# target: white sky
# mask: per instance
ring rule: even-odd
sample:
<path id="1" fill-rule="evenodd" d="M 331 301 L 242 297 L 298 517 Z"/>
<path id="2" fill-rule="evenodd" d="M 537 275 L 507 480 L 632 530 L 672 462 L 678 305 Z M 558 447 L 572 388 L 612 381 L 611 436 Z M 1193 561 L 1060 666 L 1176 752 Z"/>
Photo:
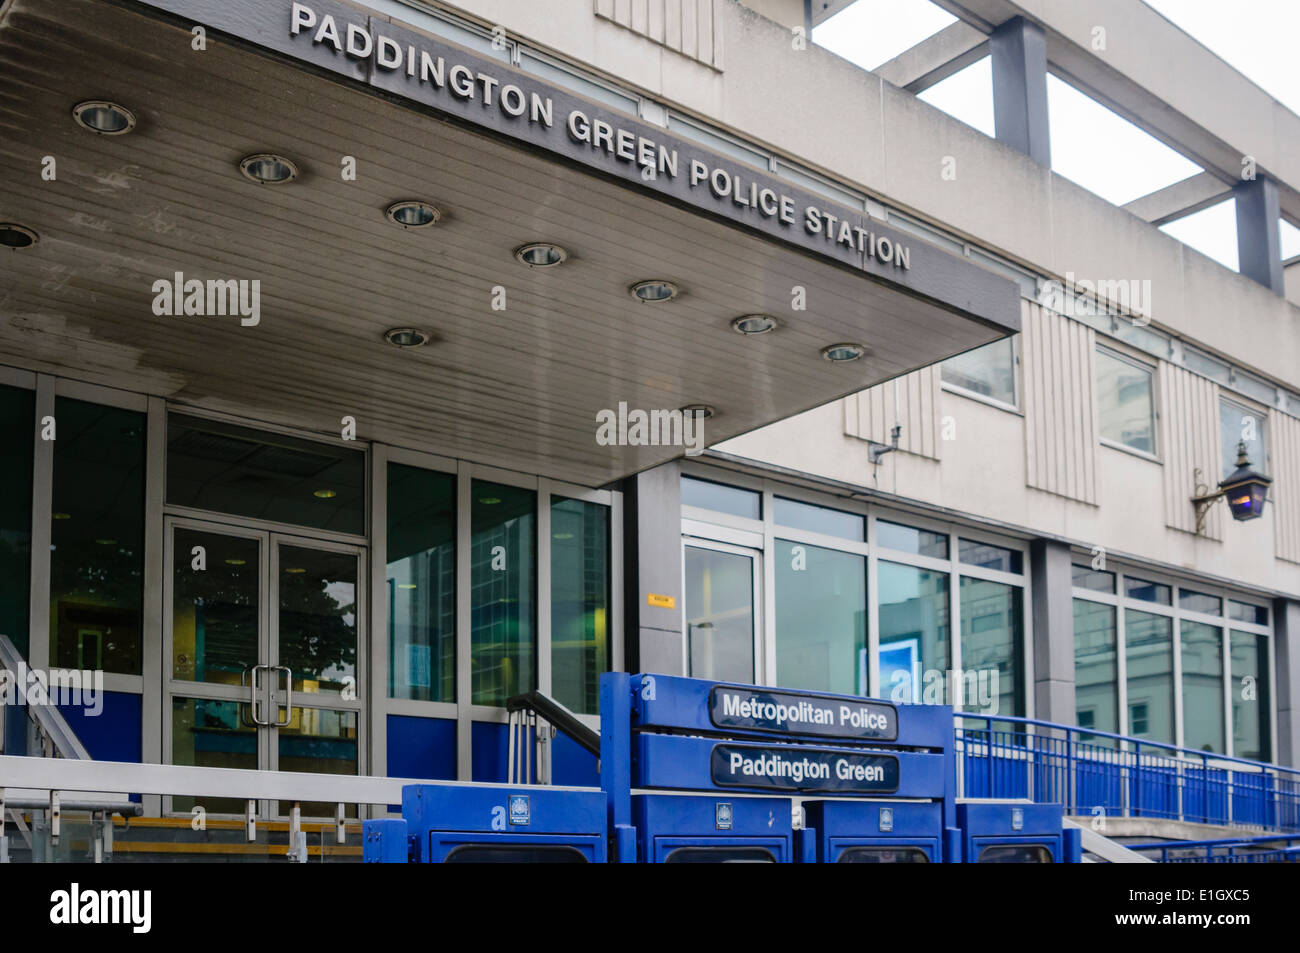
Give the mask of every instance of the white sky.
<path id="1" fill-rule="evenodd" d="M 1048 76 L 1053 170 L 1112 202 L 1122 204 L 1199 172 L 1198 166 L 1055 77 Z M 1300 114 L 1300 69 L 1296 67 L 1294 46 L 1300 37 L 1300 0 L 1143 0 L 1294 111 Z M 956 20 L 928 0 L 859 0 L 814 30 L 814 42 L 867 69 L 875 68 Z M 987 57 L 920 94 L 920 98 L 991 136 L 994 131 L 990 61 Z M 1164 226 L 1163 230 L 1231 268 L 1238 268 L 1234 206 L 1230 200 Z M 1300 230 L 1282 222 L 1282 257 L 1300 256 Z"/>

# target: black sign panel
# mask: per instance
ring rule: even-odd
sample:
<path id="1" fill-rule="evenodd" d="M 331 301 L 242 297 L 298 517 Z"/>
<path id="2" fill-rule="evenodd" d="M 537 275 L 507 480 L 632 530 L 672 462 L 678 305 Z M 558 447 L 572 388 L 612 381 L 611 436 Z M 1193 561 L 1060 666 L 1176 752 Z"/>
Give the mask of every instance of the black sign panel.
<path id="1" fill-rule="evenodd" d="M 796 693 L 718 685 L 712 689 L 710 695 L 710 719 L 716 727 L 797 735 L 880 741 L 895 741 L 898 735 L 897 709 L 891 704 L 832 696 Z"/>
<path id="2" fill-rule="evenodd" d="M 897 791 L 899 784 L 899 760 L 893 755 L 869 754 L 792 746 L 750 746 L 718 744 L 711 750 L 710 771 L 713 782 L 722 787 L 743 787 L 788 792 L 810 792 L 856 794 L 881 794 Z"/>

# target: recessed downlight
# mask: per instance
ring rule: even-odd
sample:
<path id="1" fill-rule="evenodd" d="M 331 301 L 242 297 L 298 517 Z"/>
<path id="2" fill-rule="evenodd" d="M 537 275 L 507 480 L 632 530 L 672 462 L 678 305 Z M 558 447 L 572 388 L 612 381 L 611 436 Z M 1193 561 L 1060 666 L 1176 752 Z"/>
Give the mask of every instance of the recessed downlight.
<path id="1" fill-rule="evenodd" d="M 523 264 L 536 268 L 554 267 L 564 262 L 568 256 L 567 250 L 560 246 L 552 243 L 535 242 L 522 245 L 514 250 L 514 257 Z"/>
<path id="2" fill-rule="evenodd" d="M 440 210 L 434 206 L 426 202 L 415 200 L 408 200 L 394 203 L 386 209 L 385 214 L 389 221 L 404 228 L 424 228 L 438 223 L 442 216 Z"/>
<path id="3" fill-rule="evenodd" d="M 867 351 L 864 345 L 853 343 L 840 343 L 831 345 L 823 349 L 821 353 L 824 359 L 831 362 L 839 363 L 855 361 L 863 357 Z"/>
<path id="4" fill-rule="evenodd" d="M 304 574 L 308 571 L 302 567 L 286 567 L 284 571 L 288 574 Z"/>
<path id="5" fill-rule="evenodd" d="M 313 491 L 313 495 L 317 498 L 322 499 L 331 499 L 337 496 L 337 492 L 332 489 L 323 488 Z"/>
<path id="6" fill-rule="evenodd" d="M 680 288 L 673 282 L 660 279 L 638 281 L 630 287 L 629 292 L 635 298 L 646 303 L 659 303 L 677 298 Z"/>
<path id="7" fill-rule="evenodd" d="M 679 409 L 684 416 L 692 416 L 701 417 L 704 419 L 712 419 L 716 414 L 716 410 L 713 406 L 705 404 L 688 404 Z"/>
<path id="8" fill-rule="evenodd" d="M 501 499 L 497 497 L 492 497 L 477 498 L 479 503 L 485 505 L 496 505 L 501 503 Z"/>
<path id="9" fill-rule="evenodd" d="M 299 170 L 295 163 L 284 157 L 271 154 L 256 154 L 245 157 L 239 164 L 240 173 L 251 181 L 265 185 L 282 185 L 293 181 L 299 176 Z"/>
<path id="10" fill-rule="evenodd" d="M 36 244 L 39 240 L 39 235 L 31 229 L 15 223 L 0 223 L 0 246 L 18 249 L 28 248 Z"/>
<path id="11" fill-rule="evenodd" d="M 396 347 L 406 349 L 423 346 L 429 342 L 430 336 L 427 332 L 414 328 L 396 328 L 386 331 L 384 337 L 387 342 Z"/>
<path id="12" fill-rule="evenodd" d="M 131 132 L 136 124 L 135 116 L 131 111 L 118 104 L 106 101 L 92 101 L 78 103 L 72 110 L 73 119 L 85 129 L 100 135 L 121 135 Z"/>
<path id="13" fill-rule="evenodd" d="M 765 314 L 751 314 L 739 317 L 733 320 L 731 326 L 736 332 L 746 335 L 759 335 L 767 333 L 777 328 L 778 324 L 776 317 Z"/>
<path id="14" fill-rule="evenodd" d="M 238 557 L 233 557 L 225 559 L 225 564 L 233 566 L 242 566 L 246 564 L 246 560 Z"/>

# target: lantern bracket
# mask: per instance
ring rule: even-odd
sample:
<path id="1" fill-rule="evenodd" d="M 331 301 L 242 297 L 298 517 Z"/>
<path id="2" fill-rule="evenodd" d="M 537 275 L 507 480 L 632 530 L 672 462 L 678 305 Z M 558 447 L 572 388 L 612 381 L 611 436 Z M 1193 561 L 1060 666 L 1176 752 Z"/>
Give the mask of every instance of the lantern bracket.
<path id="1" fill-rule="evenodd" d="M 1206 517 L 1214 504 L 1225 497 L 1226 491 L 1222 489 L 1211 492 L 1208 485 L 1203 481 L 1201 468 L 1194 468 L 1194 494 L 1190 500 L 1196 509 L 1196 518 L 1195 535 L 1201 535 L 1203 531 Z"/>

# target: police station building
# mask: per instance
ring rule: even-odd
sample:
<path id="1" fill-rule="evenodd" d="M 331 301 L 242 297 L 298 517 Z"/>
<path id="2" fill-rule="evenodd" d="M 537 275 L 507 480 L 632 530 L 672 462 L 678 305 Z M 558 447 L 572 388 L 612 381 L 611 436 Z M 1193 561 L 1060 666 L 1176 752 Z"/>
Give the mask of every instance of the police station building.
<path id="1" fill-rule="evenodd" d="M 1300 119 L 1138 0 L 1103 5 L 950 0 L 958 23 L 871 73 L 811 43 L 810 32 L 849 0 L 0 0 L 0 666 L 6 675 L 0 780 L 12 856 L 56 859 L 78 849 L 161 859 L 274 854 L 276 825 L 318 819 L 329 860 L 359 854 L 354 823 L 385 812 L 384 780 L 517 781 L 507 700 L 536 691 L 598 728 L 601 673 L 637 671 L 957 708 L 956 729 L 1069 736 L 1202 771 L 1236 765 L 1282 814 L 1249 815 L 1235 793 L 1218 808 L 1178 795 L 1157 813 L 1199 831 L 1299 829 L 1300 604 L 1300 265 L 1281 259 L 1280 222 L 1300 223 Z M 1120 208 L 1051 171 L 1047 75 L 1063 76 L 1199 164 L 1201 174 Z M 936 110 L 915 94 L 983 56 L 992 57 L 996 139 Z M 1241 268 L 1227 269 L 1158 229 L 1182 213 L 1235 200 Z M 562 733 L 538 732 L 524 776 L 555 785 L 596 786 L 597 757 Z M 1036 799 L 1036 791 L 958 772 L 958 794 Z M 1142 807 L 1117 788 L 1107 810 L 1141 836 Z M 231 826 L 231 838 L 189 836 L 195 807 Z M 51 791 L 81 838 L 49 838 Z M 295 776 L 338 775 L 354 786 L 295 785 Z M 1104 11 L 1110 44 L 1098 53 L 1091 32 Z M 1153 47 L 1168 50 L 1168 70 L 1149 70 Z M 1077 787 L 1067 812 L 1090 814 Z"/>

